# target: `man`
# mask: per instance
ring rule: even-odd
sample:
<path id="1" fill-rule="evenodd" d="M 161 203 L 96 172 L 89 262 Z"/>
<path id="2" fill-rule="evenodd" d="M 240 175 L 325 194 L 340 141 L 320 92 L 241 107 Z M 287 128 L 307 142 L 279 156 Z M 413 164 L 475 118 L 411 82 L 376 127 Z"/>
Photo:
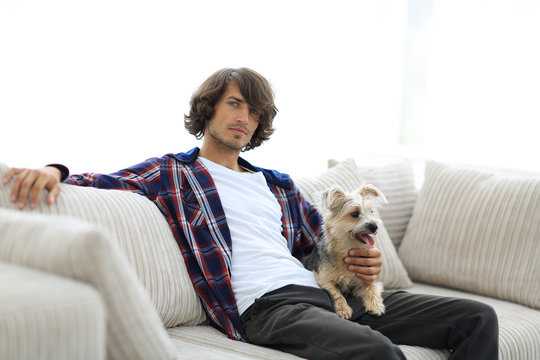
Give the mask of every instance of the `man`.
<path id="1" fill-rule="evenodd" d="M 167 218 L 184 257 L 191 279 L 213 325 L 232 338 L 270 347 L 311 359 L 405 359 L 396 343 L 451 350 L 451 359 L 496 359 L 498 351 L 498 327 L 496 315 L 489 306 L 473 301 L 412 294 L 401 291 L 383 293 L 387 313 L 379 317 L 367 314 L 360 300 L 347 298 L 354 312 L 350 320 L 344 320 L 335 314 L 329 294 L 317 286 L 312 273 L 303 268 L 299 260 L 311 251 L 319 236 L 322 221 L 317 211 L 304 200 L 292 181 L 287 175 L 253 166 L 239 156 L 241 152 L 257 147 L 273 133 L 272 121 L 276 113 L 272 90 L 266 79 L 248 68 L 220 70 L 205 81 L 192 97 L 190 114 L 185 116 L 185 127 L 198 138 L 204 137 L 202 148 L 152 159 L 110 175 L 90 174 L 75 175 L 66 179 L 67 184 L 133 191 L 147 197 L 157 205 Z M 48 202 L 53 204 L 60 190 L 60 180 L 67 177 L 67 169 L 59 164 L 36 170 L 13 168 L 4 179 L 5 184 L 15 175 L 11 200 L 23 208 L 31 191 L 30 207 L 35 207 L 42 189 L 49 190 Z M 349 270 L 366 281 L 378 280 L 382 264 L 380 250 L 371 249 L 351 249 L 344 261 L 349 264 Z"/>

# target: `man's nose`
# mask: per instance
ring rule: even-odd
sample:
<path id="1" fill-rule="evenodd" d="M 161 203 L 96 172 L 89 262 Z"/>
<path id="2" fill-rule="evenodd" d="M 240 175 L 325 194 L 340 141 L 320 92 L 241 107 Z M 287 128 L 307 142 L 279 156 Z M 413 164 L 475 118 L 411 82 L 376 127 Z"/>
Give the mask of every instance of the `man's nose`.
<path id="1" fill-rule="evenodd" d="M 239 110 L 239 111 L 237 115 L 237 121 L 242 123 L 247 124 L 249 120 L 249 107 L 245 106 L 242 106 Z"/>

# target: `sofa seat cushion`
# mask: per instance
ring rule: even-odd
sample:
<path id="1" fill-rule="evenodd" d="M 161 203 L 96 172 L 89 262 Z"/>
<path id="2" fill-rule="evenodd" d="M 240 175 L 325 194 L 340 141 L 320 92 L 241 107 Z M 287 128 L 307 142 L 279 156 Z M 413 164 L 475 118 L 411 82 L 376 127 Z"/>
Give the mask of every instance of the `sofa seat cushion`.
<path id="1" fill-rule="evenodd" d="M 506 301 L 462 291 L 415 282 L 411 288 L 406 290 L 415 293 L 471 299 L 485 303 L 493 307 L 497 313 L 499 322 L 499 358 L 506 360 L 540 359 L 540 311 L 533 309 L 529 307 Z"/>
<path id="2" fill-rule="evenodd" d="M 265 360 L 269 359 L 276 360 L 297 360 L 302 358 L 287 353 L 272 349 L 241 342 L 229 339 L 211 326 L 198 325 L 200 326 L 185 326 L 168 329 L 168 333 L 173 343 L 177 347 L 179 359 L 220 360 Z M 449 352 L 445 350 L 438 350 L 413 346 L 399 345 L 408 360 L 445 360 L 449 357 Z"/>
<path id="3" fill-rule="evenodd" d="M 44 192 L 36 210 L 29 210 L 27 206 L 23 212 L 28 212 L 69 216 L 92 224 L 110 234 L 113 241 L 118 245 L 139 278 L 166 327 L 173 327 L 180 324 L 198 324 L 205 320 L 206 316 L 189 278 L 181 253 L 170 228 L 165 218 L 154 203 L 142 196 L 127 191 L 95 189 L 61 184 L 61 191 L 56 203 L 50 206 L 46 203 Z M 16 205 L 8 201 L 12 184 L 4 185 L 0 184 L 0 207 L 16 210 Z M 9 169 L 6 165 L 0 163 L 0 180 Z"/>
<path id="4" fill-rule="evenodd" d="M 105 359 L 106 329 L 106 312 L 99 293 L 92 287 L 87 284 L 55 275 L 0 261 L 0 359 L 23 360 L 21 359 L 93 360 Z"/>
<path id="5" fill-rule="evenodd" d="M 454 167 L 429 160 L 426 164 L 425 180 L 399 252 L 400 257 L 413 280 L 464 290 L 515 302 L 535 308 L 540 310 L 540 202 L 540 178 L 516 178 L 498 175 L 463 167 Z"/>
<path id="6" fill-rule="evenodd" d="M 262 360 L 272 359 L 273 360 L 296 360 L 300 359 L 299 357 L 283 352 L 230 339 L 226 336 L 211 326 L 201 325 L 197 326 L 184 326 L 167 329 L 168 334 L 176 348 L 180 359 L 237 360 L 257 359 Z"/>

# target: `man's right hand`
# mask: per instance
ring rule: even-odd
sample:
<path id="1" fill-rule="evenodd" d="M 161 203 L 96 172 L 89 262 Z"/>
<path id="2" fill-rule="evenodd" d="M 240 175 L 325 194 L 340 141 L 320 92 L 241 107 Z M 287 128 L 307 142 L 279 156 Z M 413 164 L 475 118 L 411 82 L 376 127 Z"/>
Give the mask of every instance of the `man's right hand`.
<path id="1" fill-rule="evenodd" d="M 47 201 L 49 205 L 54 203 L 60 191 L 60 186 L 61 172 L 55 167 L 46 166 L 40 169 L 11 168 L 4 177 L 3 184 L 7 184 L 14 178 L 10 201 L 17 204 L 18 208 L 22 210 L 24 207 L 31 192 L 30 204 L 30 208 L 33 209 L 37 206 L 41 194 L 44 189 L 48 190 Z"/>

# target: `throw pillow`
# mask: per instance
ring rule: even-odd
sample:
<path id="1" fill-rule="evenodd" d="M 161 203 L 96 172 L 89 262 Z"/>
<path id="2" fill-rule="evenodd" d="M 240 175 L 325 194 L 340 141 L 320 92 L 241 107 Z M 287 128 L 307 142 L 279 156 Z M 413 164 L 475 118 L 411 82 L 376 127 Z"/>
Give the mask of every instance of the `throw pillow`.
<path id="1" fill-rule="evenodd" d="M 316 177 L 310 178 L 301 178 L 295 181 L 295 183 L 306 200 L 312 204 L 317 204 L 319 195 L 328 188 L 334 185 L 339 185 L 346 191 L 353 191 L 359 188 L 365 181 L 360 175 L 354 161 L 350 160 L 346 160 Z M 406 288 L 412 285 L 405 269 L 398 256 L 394 246 L 383 223 L 378 232 L 376 246 L 382 253 L 383 266 L 379 280 L 383 283 L 385 288 Z"/>
<path id="2" fill-rule="evenodd" d="M 540 178 L 517 178 L 495 175 L 466 168 L 458 168 L 430 161 L 426 165 L 424 185 L 419 194 L 416 206 L 404 239 L 398 253 L 413 280 L 465 290 L 519 303 L 540 309 L 540 211 Z"/>

